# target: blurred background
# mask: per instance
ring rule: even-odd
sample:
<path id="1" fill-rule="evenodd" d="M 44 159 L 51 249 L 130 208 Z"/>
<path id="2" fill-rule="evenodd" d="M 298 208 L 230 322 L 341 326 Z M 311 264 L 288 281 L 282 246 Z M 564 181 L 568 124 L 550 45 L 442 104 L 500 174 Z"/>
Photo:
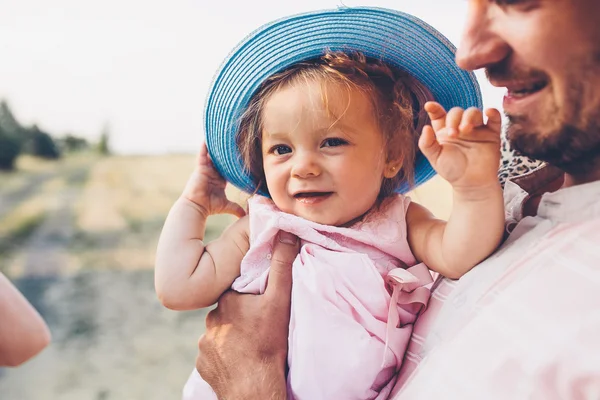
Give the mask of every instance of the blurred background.
<path id="1" fill-rule="evenodd" d="M 293 13 L 340 6 L 341 1 L 249 1 L 209 2 L 202 0 L 157 1 L 125 0 L 82 1 L 0 0 L 0 215 L 0 270 L 9 277 L 48 321 L 54 342 L 42 354 L 19 368 L 0 369 L 0 400 L 32 400 L 179 399 L 182 386 L 194 365 L 197 340 L 203 329 L 205 311 L 176 312 L 163 309 L 154 295 L 152 269 L 157 239 L 167 212 L 180 193 L 193 166 L 194 156 L 201 142 L 204 99 L 215 70 L 234 45 L 262 23 Z M 343 1 L 346 6 L 368 5 L 395 8 L 416 15 L 436 27 L 458 46 L 467 2 L 430 0 L 410 1 L 365 1 Z M 413 199 L 426 205 L 439 217 L 446 218 L 452 205 L 448 184 L 436 178 L 410 195 Z M 478 74 L 486 106 L 500 107 L 502 94 Z M 227 215 L 210 218 L 206 239 L 214 239 L 231 220 Z M 243 203 L 244 195 L 229 187 L 231 197 Z"/>

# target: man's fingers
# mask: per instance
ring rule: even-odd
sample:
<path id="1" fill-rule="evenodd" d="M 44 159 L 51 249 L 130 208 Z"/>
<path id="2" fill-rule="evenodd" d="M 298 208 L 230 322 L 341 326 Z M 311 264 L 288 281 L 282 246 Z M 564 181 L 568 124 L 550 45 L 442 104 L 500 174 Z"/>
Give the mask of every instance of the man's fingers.
<path id="1" fill-rule="evenodd" d="M 265 295 L 274 296 L 275 298 L 286 299 L 289 301 L 291 295 L 292 281 L 292 265 L 299 252 L 300 247 L 298 238 L 294 235 L 280 230 L 275 239 L 273 249 L 267 287 L 265 290 Z"/>

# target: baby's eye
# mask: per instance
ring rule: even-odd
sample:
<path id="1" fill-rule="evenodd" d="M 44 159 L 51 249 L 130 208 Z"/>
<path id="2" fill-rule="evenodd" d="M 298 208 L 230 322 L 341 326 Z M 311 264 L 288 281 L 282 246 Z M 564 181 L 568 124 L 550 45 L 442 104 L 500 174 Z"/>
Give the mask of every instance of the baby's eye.
<path id="1" fill-rule="evenodd" d="M 323 141 L 322 147 L 332 147 L 341 146 L 347 144 L 348 142 L 342 139 L 338 138 L 329 138 Z"/>
<path id="2" fill-rule="evenodd" d="M 290 147 L 285 145 L 276 145 L 271 148 L 270 152 L 276 155 L 282 155 L 290 153 L 292 151 Z"/>

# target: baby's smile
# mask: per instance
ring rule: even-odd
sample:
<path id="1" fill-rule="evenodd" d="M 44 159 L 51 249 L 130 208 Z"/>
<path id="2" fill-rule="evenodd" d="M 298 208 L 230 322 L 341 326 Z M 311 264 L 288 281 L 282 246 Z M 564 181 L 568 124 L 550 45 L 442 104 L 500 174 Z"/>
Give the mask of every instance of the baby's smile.
<path id="1" fill-rule="evenodd" d="M 294 198 L 300 203 L 306 205 L 311 205 L 318 204 L 328 199 L 334 192 L 324 192 L 308 191 L 306 192 L 300 192 L 293 195 Z"/>

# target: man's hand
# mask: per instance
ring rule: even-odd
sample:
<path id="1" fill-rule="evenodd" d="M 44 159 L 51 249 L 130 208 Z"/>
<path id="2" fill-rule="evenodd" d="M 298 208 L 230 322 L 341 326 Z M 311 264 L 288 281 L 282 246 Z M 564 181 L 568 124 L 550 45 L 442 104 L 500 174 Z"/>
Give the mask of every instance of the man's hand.
<path id="1" fill-rule="evenodd" d="M 274 246 L 267 288 L 263 295 L 240 294 L 231 290 L 223 294 L 219 300 L 218 306 L 206 316 L 206 331 L 199 341 L 199 353 L 196 363 L 196 368 L 204 380 L 213 388 L 219 399 L 251 400 L 256 399 L 286 399 L 286 373 L 292 278 L 292 264 L 299 251 L 299 240 L 294 236 L 285 232 L 280 232 L 277 237 Z"/>

